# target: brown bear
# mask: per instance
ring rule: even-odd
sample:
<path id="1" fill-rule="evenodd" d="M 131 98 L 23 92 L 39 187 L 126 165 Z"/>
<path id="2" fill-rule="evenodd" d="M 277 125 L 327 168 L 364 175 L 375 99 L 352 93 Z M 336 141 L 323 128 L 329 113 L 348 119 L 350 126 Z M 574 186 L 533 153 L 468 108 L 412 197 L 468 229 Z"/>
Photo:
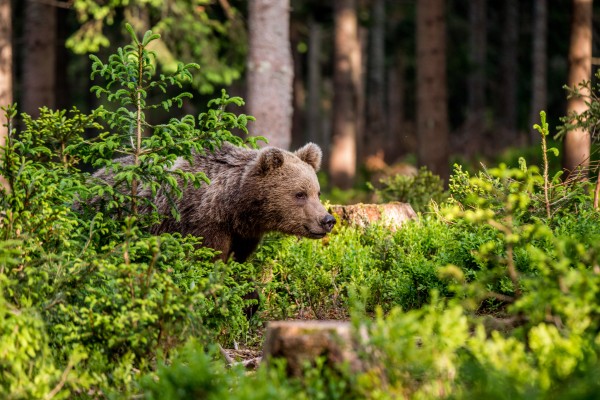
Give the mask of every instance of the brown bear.
<path id="1" fill-rule="evenodd" d="M 236 147 L 225 142 L 222 147 L 214 152 L 203 155 L 195 153 L 192 165 L 180 157 L 173 167 L 192 172 L 203 171 L 211 181 L 196 188 L 189 186 L 184 189 L 182 197 L 176 203 L 181 219 L 167 218 L 152 228 L 153 233 L 170 232 L 179 232 L 184 236 L 189 234 L 203 238 L 203 245 L 220 251 L 220 258 L 225 261 L 231 256 L 238 262 L 244 262 L 257 247 L 264 234 L 273 231 L 310 238 L 321 238 L 331 231 L 335 223 L 335 218 L 329 214 L 319 200 L 320 189 L 316 174 L 320 167 L 322 156 L 321 148 L 311 142 L 293 153 L 279 148 L 269 147 L 258 150 Z M 159 213 L 168 216 L 171 205 L 166 197 L 159 194 L 155 200 Z M 102 169 L 95 175 L 100 178 L 111 179 Z M 148 191 L 140 194 L 150 196 Z"/>

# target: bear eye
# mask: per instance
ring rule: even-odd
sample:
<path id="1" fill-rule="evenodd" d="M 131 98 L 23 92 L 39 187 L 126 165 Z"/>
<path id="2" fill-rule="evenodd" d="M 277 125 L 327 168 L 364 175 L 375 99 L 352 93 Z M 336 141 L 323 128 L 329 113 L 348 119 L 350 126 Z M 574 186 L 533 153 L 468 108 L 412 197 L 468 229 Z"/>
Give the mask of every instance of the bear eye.
<path id="1" fill-rule="evenodd" d="M 304 192 L 299 192 L 297 193 L 296 193 L 295 197 L 297 198 L 295 199 L 301 200 L 305 200 L 307 198 L 307 194 Z"/>

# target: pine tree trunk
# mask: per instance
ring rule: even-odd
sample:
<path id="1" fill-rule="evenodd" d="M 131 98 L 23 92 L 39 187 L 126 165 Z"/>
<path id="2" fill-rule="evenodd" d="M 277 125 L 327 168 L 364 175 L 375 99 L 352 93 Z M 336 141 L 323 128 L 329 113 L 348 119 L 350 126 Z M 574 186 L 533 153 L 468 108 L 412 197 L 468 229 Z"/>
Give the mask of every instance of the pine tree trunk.
<path id="1" fill-rule="evenodd" d="M 13 102 L 12 82 L 13 78 L 12 63 L 12 28 L 11 19 L 12 13 L 10 0 L 0 0 L 0 106 L 5 107 Z M 3 125 L 7 123 L 0 111 L 0 148 L 6 144 L 7 128 Z M 8 185 L 3 176 L 0 176 L 0 187 L 8 188 Z M 4 155 L 0 150 L 0 158 Z"/>
<path id="2" fill-rule="evenodd" d="M 592 0 L 573 0 L 573 9 L 572 26 L 569 53 L 569 70 L 568 85 L 573 88 L 583 81 L 591 79 L 592 33 Z M 564 152 L 563 167 L 572 177 L 586 179 L 588 170 L 591 144 L 589 132 L 582 129 L 575 129 L 568 132 L 564 141 Z M 584 98 L 573 97 L 568 100 L 567 107 L 567 113 L 581 113 L 587 109 Z M 587 90 L 581 90 L 582 95 L 586 95 Z M 572 173 L 579 170 L 577 174 Z"/>
<path id="3" fill-rule="evenodd" d="M 12 81 L 13 81 L 12 58 L 12 47 L 11 0 L 0 0 L 0 106 L 6 106 L 13 102 Z M 4 127 L 0 126 L 0 145 L 3 145 L 6 132 Z M 1 125 L 5 123 L 2 116 Z"/>
<path id="4" fill-rule="evenodd" d="M 292 100 L 293 66 L 290 46 L 289 31 L 289 17 L 290 7 L 289 0 L 254 0 L 249 2 L 249 45 L 247 83 L 247 112 L 258 119 L 251 126 L 252 134 L 267 137 L 270 145 L 286 149 L 290 148 L 292 131 Z"/>
<path id="5" fill-rule="evenodd" d="M 426 166 L 436 174 L 447 180 L 449 176 L 448 127 L 446 66 L 446 39 L 445 0 L 418 0 L 417 5 L 417 121 L 418 143 L 418 160 L 420 165 Z"/>
<path id="6" fill-rule="evenodd" d="M 416 138 L 414 134 L 414 129 L 407 129 L 408 124 L 406 120 L 405 105 L 405 86 L 406 88 L 404 55 L 399 51 L 395 58 L 397 60 L 387 69 L 387 105 L 386 122 L 388 126 L 387 133 L 386 144 L 385 161 L 390 164 L 396 162 L 401 155 L 408 153 L 414 153 L 416 150 Z"/>
<path id="7" fill-rule="evenodd" d="M 469 149 L 469 155 L 476 153 L 480 153 L 486 127 L 485 122 L 486 98 L 485 93 L 486 73 L 487 30 L 486 17 L 486 0 L 474 0 L 469 3 L 469 39 L 470 61 L 470 70 L 468 78 L 468 109 L 466 118 L 465 135 L 465 147 Z"/>
<path id="8" fill-rule="evenodd" d="M 306 98 L 306 90 L 304 82 L 304 65 L 302 59 L 302 54 L 296 51 L 292 55 L 293 63 L 293 96 L 292 119 L 292 127 L 291 148 L 298 148 L 305 144 L 307 140 L 305 133 L 306 112 L 305 108 Z M 299 22 L 291 20 L 291 25 L 290 34 L 291 48 L 297 48 L 301 40 L 300 33 L 301 26 Z"/>
<path id="9" fill-rule="evenodd" d="M 530 116 L 529 120 L 530 144 L 538 144 L 541 140 L 539 132 L 533 128 L 533 125 L 540 122 L 540 111 L 546 111 L 547 103 L 547 31 L 548 17 L 547 0 L 534 0 L 534 7 L 532 55 L 532 92 Z"/>
<path id="10" fill-rule="evenodd" d="M 46 3 L 34 0 L 26 0 L 25 9 L 24 34 L 23 79 L 22 102 L 21 110 L 35 117 L 39 115 L 39 108 L 44 106 L 55 108 L 56 52 L 56 9 Z"/>
<path id="11" fill-rule="evenodd" d="M 385 150 L 384 141 L 386 136 L 385 107 L 385 0 L 374 0 L 372 10 L 372 21 L 369 33 L 370 44 L 368 62 L 368 98 L 366 112 L 366 132 L 364 145 L 366 149 L 366 156 L 378 154 L 384 156 Z"/>
<path id="12" fill-rule="evenodd" d="M 517 124 L 518 94 L 518 38 L 519 34 L 518 7 L 518 0 L 504 0 L 504 30 L 503 34 L 501 70 L 502 78 L 502 84 L 500 104 L 500 119 L 502 130 L 500 144 L 504 147 L 519 145 L 518 129 Z"/>
<path id="13" fill-rule="evenodd" d="M 355 179 L 357 152 L 356 143 L 358 134 L 359 110 L 361 55 L 361 49 L 359 43 L 355 0 L 334 0 L 334 23 L 335 27 L 334 40 L 334 93 L 332 131 L 332 143 L 329 169 L 332 185 L 345 189 L 351 188 Z"/>
<path id="14" fill-rule="evenodd" d="M 309 35 L 308 42 L 308 84 L 306 108 L 307 137 L 309 141 L 319 144 L 325 152 L 324 143 L 322 143 L 321 126 L 321 120 L 322 116 L 321 109 L 321 63 L 322 41 L 322 32 L 321 25 L 311 17 L 308 22 Z"/>

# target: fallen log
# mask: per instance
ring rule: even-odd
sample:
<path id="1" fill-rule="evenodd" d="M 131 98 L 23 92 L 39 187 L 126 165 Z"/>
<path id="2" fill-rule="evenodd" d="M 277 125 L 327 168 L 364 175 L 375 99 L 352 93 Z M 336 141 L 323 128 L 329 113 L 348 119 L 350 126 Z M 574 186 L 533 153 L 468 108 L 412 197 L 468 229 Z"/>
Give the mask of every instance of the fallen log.
<path id="1" fill-rule="evenodd" d="M 347 365 L 353 373 L 362 370 L 362 363 L 358 355 L 356 342 L 352 336 L 351 323 L 342 321 L 333 321 L 303 320 L 301 321 L 278 321 L 270 322 L 267 327 L 265 341 L 263 349 L 263 359 L 268 363 L 271 359 L 282 358 L 287 361 L 287 371 L 290 376 L 301 377 L 307 363 L 314 365 L 318 357 L 325 357 L 327 365 L 339 368 L 343 365 Z"/>
<path id="2" fill-rule="evenodd" d="M 397 230 L 408 220 L 416 219 L 417 215 L 409 203 L 391 202 L 383 204 L 363 204 L 363 203 L 351 205 L 330 205 L 328 211 L 349 225 L 364 228 L 374 223 L 382 224 L 388 227 L 393 231 Z"/>

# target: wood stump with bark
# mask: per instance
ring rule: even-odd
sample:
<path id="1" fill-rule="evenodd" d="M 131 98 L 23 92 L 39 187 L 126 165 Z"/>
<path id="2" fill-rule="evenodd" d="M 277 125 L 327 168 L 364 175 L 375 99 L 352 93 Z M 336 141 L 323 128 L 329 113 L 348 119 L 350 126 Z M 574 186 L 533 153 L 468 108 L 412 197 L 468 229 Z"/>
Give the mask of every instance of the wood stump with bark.
<path id="1" fill-rule="evenodd" d="M 268 323 L 263 351 L 263 360 L 269 361 L 273 359 L 282 358 L 287 361 L 287 371 L 290 376 L 301 377 L 307 363 L 312 364 L 320 357 L 325 357 L 327 365 L 334 367 L 348 366 L 352 372 L 359 372 L 362 368 L 362 363 L 358 356 L 356 340 L 352 337 L 352 330 L 350 322 L 340 321 L 297 320 L 299 321 L 276 321 Z"/>
<path id="2" fill-rule="evenodd" d="M 384 204 L 367 204 L 343 205 L 330 205 L 328 211 L 338 217 L 341 222 L 345 222 L 349 225 L 364 228 L 374 223 L 379 223 L 389 227 L 392 231 L 396 231 L 408 220 L 416 219 L 417 215 L 409 203 L 391 202 Z"/>

